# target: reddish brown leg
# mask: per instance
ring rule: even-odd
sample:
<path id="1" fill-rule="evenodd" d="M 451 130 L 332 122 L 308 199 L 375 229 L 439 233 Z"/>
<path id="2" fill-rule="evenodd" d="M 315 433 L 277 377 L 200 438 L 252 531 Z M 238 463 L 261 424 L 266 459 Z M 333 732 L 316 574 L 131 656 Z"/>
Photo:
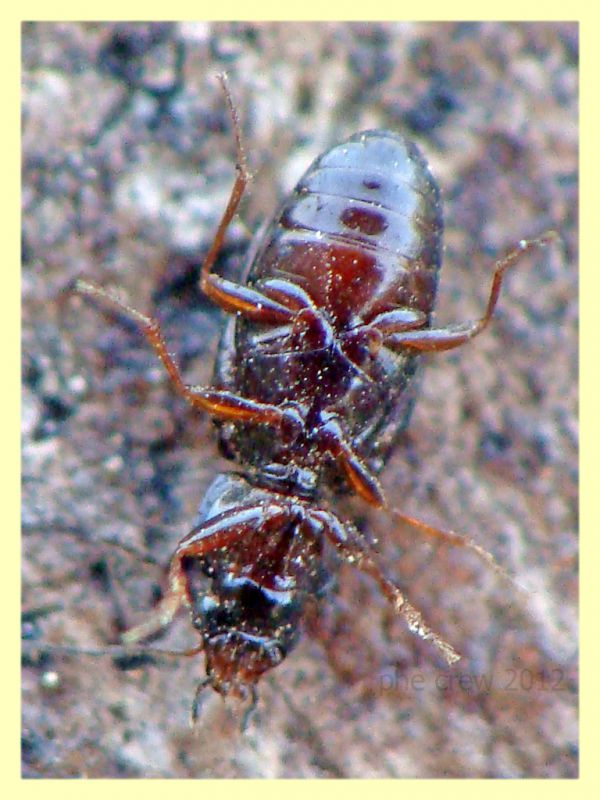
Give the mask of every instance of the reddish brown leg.
<path id="1" fill-rule="evenodd" d="M 427 536 L 440 540 L 449 545 L 470 550 L 488 566 L 492 568 L 496 573 L 520 589 L 524 589 L 495 559 L 491 553 L 472 540 L 451 530 L 440 529 L 414 517 L 408 515 L 395 508 L 388 508 L 391 514 L 398 519 L 412 526 Z"/>
<path id="2" fill-rule="evenodd" d="M 399 346 L 412 348 L 422 351 L 442 351 L 459 347 L 482 332 L 490 322 L 498 300 L 505 271 L 518 261 L 523 254 L 535 247 L 542 247 L 556 240 L 558 236 L 553 230 L 538 238 L 521 241 L 518 246 L 496 263 L 494 276 L 485 314 L 480 320 L 437 329 L 423 328 L 426 319 L 422 312 L 401 308 L 381 314 L 364 327 L 374 333 L 373 346 L 377 347 L 379 341 L 390 347 Z M 370 504 L 379 507 L 386 506 L 382 490 L 376 478 L 360 460 L 335 422 L 332 421 L 322 428 L 331 453 L 337 460 L 354 490 Z M 474 543 L 463 539 L 455 533 L 439 530 L 397 511 L 396 515 L 429 534 L 472 550 L 489 563 L 499 573 L 509 577 L 494 560 L 492 556 Z M 376 334 L 383 337 L 378 341 Z"/>
<path id="3" fill-rule="evenodd" d="M 442 351 L 459 347 L 482 332 L 490 322 L 498 300 L 505 272 L 515 264 L 525 253 L 534 248 L 547 246 L 560 238 L 555 231 L 550 231 L 537 238 L 523 241 L 495 264 L 495 271 L 485 314 L 480 320 L 468 323 L 453 325 L 438 329 L 426 329 L 416 330 L 418 318 L 411 319 L 410 312 L 403 318 L 405 312 L 385 314 L 373 321 L 374 325 L 384 336 L 384 344 L 391 346 L 400 346 L 413 348 L 422 351 Z M 523 588 L 496 561 L 490 553 L 474 542 L 454 532 L 437 528 L 395 509 L 390 509 L 394 516 L 416 528 L 426 535 L 443 541 L 454 546 L 471 550 L 497 573 L 519 588 Z"/>
<path id="4" fill-rule="evenodd" d="M 364 500 L 375 507 L 383 507 L 385 503 L 382 489 L 376 477 L 359 458 L 345 438 L 338 422 L 334 419 L 330 419 L 320 429 L 321 436 L 332 456 L 336 459 L 343 470 L 349 483 Z"/>
<path id="5" fill-rule="evenodd" d="M 499 296 L 505 271 L 511 267 L 528 251 L 537 247 L 543 247 L 560 239 L 556 231 L 549 231 L 540 237 L 529 240 L 522 240 L 517 247 L 512 250 L 495 264 L 495 271 L 485 314 L 480 320 L 453 325 L 437 329 L 411 330 L 392 332 L 384 341 L 391 346 L 399 345 L 423 351 L 440 351 L 452 349 L 462 345 L 482 332 L 488 325 L 495 309 Z"/>
<path id="6" fill-rule="evenodd" d="M 337 459 L 352 487 L 365 501 L 374 506 L 387 509 L 396 518 L 410 525 L 429 537 L 438 539 L 453 546 L 467 549 L 474 553 L 498 574 L 519 588 L 524 589 L 506 570 L 497 563 L 492 554 L 473 541 L 453 531 L 438 528 L 402 512 L 398 509 L 389 507 L 379 482 L 354 452 L 351 446 L 344 438 L 341 430 L 335 420 L 331 420 L 323 428 L 331 454 Z"/>
<path id="7" fill-rule="evenodd" d="M 405 307 L 401 307 L 391 311 L 385 312 L 378 315 L 371 320 L 366 327 L 377 330 L 385 337 L 397 332 L 401 333 L 410 330 L 421 329 L 427 322 L 427 315 L 421 311 Z"/>
<path id="8" fill-rule="evenodd" d="M 250 176 L 246 167 L 238 118 L 227 84 L 226 77 L 223 73 L 220 78 L 231 113 L 237 148 L 237 177 L 227 206 L 213 242 L 202 268 L 201 287 L 209 298 L 229 313 L 240 313 L 263 324 L 277 325 L 293 321 L 298 310 L 311 303 L 303 289 L 275 278 L 265 284 L 266 293 L 228 281 L 210 272 L 224 239 L 226 230 L 236 211 Z M 267 424 L 294 430 L 302 423 L 292 410 L 256 402 L 229 392 L 186 385 L 177 366 L 168 351 L 158 322 L 128 305 L 113 292 L 83 280 L 76 280 L 73 291 L 111 304 L 139 325 L 165 367 L 177 391 L 194 406 L 202 409 L 219 419 Z"/>
<path id="9" fill-rule="evenodd" d="M 198 557 L 219 549 L 225 549 L 241 539 L 258 531 L 267 531 L 270 526 L 281 526 L 282 520 L 294 513 L 289 506 L 274 502 L 268 505 L 261 504 L 244 508 L 238 508 L 221 514 L 214 520 L 210 520 L 195 528 L 180 541 L 170 563 L 167 582 L 167 588 L 163 598 L 146 621 L 123 633 L 122 640 L 125 644 L 135 643 L 157 632 L 170 624 L 182 606 L 189 606 L 190 602 L 188 594 L 186 577 L 183 567 L 184 558 Z"/>
<path id="10" fill-rule="evenodd" d="M 151 317 L 147 316 L 127 305 L 113 292 L 82 280 L 77 280 L 74 287 L 76 292 L 108 303 L 138 324 L 164 365 L 175 388 L 191 405 L 206 411 L 218 419 L 233 421 L 243 421 L 258 424 L 266 424 L 278 427 L 285 426 L 292 431 L 303 424 L 294 409 L 256 402 L 225 391 L 186 385 L 176 364 L 167 349 L 158 321 Z"/>
<path id="11" fill-rule="evenodd" d="M 236 144 L 237 158 L 236 168 L 237 176 L 226 208 L 209 251 L 202 267 L 201 276 L 201 289 L 214 303 L 230 313 L 240 312 L 247 317 L 266 324 L 279 324 L 289 321 L 293 315 L 289 308 L 250 287 L 232 282 L 211 272 L 217 256 L 222 247 L 227 229 L 238 208 L 247 184 L 251 177 L 247 168 L 245 155 L 241 141 L 241 132 L 239 120 L 228 86 L 225 73 L 218 76 L 224 90 L 232 121 Z"/>
<path id="12" fill-rule="evenodd" d="M 237 209 L 249 177 L 242 146 L 238 119 L 224 75 L 219 75 L 231 113 L 237 146 L 238 160 L 237 166 L 238 174 L 226 209 L 202 269 L 201 286 L 204 292 L 217 304 L 229 313 L 239 313 L 264 324 L 279 325 L 293 320 L 299 308 L 306 306 L 310 301 L 302 290 L 284 281 L 273 280 L 268 283 L 265 293 L 226 280 L 210 272 L 224 239 L 226 230 Z M 75 292 L 107 302 L 139 324 L 164 365 L 177 391 L 193 405 L 209 412 L 212 416 L 225 420 L 235 420 L 280 426 L 290 419 L 290 412 L 267 404 L 263 404 L 223 391 L 186 386 L 179 370 L 168 351 L 158 323 L 155 319 L 140 312 L 125 303 L 113 292 L 83 280 L 76 280 L 74 287 Z M 294 426 L 298 420 L 291 420 Z"/>
<path id="13" fill-rule="evenodd" d="M 442 654 L 449 665 L 459 660 L 460 656 L 452 646 L 426 624 L 421 614 L 406 598 L 397 586 L 387 578 L 377 559 L 357 530 L 348 523 L 343 523 L 331 513 L 321 509 L 309 510 L 307 516 L 321 524 L 325 533 L 344 558 L 375 579 L 385 597 L 389 600 L 397 612 L 403 616 L 410 630 L 425 640 L 432 642 Z"/>

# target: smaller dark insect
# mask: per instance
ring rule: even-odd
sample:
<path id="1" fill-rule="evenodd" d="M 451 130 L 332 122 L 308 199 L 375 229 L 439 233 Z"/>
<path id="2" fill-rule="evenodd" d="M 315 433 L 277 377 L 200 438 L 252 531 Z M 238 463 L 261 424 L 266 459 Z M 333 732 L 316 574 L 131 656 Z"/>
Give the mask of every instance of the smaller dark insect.
<path id="1" fill-rule="evenodd" d="M 107 303 L 138 323 L 165 367 L 177 392 L 220 422 L 221 448 L 245 466 L 245 471 L 219 474 L 207 492 L 192 530 L 179 542 L 171 559 L 165 595 L 149 618 L 123 635 L 124 644 L 137 643 L 169 625 L 182 607 L 188 608 L 201 642 L 192 652 L 204 651 L 207 675 L 196 692 L 191 716 L 197 718 L 199 691 L 207 685 L 220 693 L 256 702 L 256 685 L 261 676 L 282 662 L 296 644 L 307 604 L 321 592 L 327 578 L 322 559 L 326 545 L 373 578 L 412 631 L 435 645 L 450 664 L 460 656 L 432 629 L 383 570 L 378 554 L 356 527 L 321 505 L 324 488 L 357 493 L 371 506 L 387 508 L 378 477 L 411 413 L 418 353 L 457 348 L 485 330 L 496 306 L 504 273 L 527 251 L 555 240 L 555 232 L 522 242 L 496 264 L 487 308 L 481 320 L 439 328 L 430 327 L 442 253 L 442 211 L 438 187 L 417 147 L 402 136 L 385 130 L 365 131 L 332 148 L 313 163 L 249 253 L 243 284 L 229 281 L 211 271 L 248 180 L 237 116 L 223 75 L 221 79 L 233 119 L 237 145 L 237 177 L 225 212 L 202 268 L 201 286 L 206 295 L 232 317 L 223 335 L 212 387 L 187 386 L 169 353 L 157 321 L 131 308 L 112 292 L 79 279 L 74 291 Z M 396 511 L 397 516 L 432 534 L 474 550 L 495 565 L 491 555 L 456 534 L 436 529 Z"/>

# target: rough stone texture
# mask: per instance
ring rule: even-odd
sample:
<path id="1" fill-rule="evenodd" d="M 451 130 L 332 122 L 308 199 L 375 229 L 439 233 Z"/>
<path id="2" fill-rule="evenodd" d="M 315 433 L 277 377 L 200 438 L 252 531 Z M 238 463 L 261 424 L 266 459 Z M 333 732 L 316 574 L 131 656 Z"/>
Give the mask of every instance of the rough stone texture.
<path id="1" fill-rule="evenodd" d="M 47 24 L 26 24 L 23 30 L 23 583 L 24 605 L 23 775 L 34 777 L 576 777 L 577 763 L 577 27 L 573 24 Z M 190 382 L 208 382 L 222 315 L 201 297 L 194 282 L 233 181 L 234 150 L 227 110 L 214 73 L 228 69 L 255 180 L 218 267 L 234 277 L 241 265 L 250 233 L 320 151 L 361 128 L 386 127 L 415 135 L 446 195 L 447 247 L 438 308 L 438 321 L 474 319 L 484 306 L 495 256 L 523 237 L 555 227 L 565 244 L 528 255 L 509 278 L 492 328 L 465 349 L 430 358 L 409 433 L 383 476 L 386 495 L 406 512 L 473 537 L 530 591 L 522 593 L 465 550 L 439 546 L 384 514 L 339 504 L 378 538 L 390 572 L 429 619 L 464 656 L 449 670 L 431 648 L 408 632 L 368 580 L 346 565 L 338 570 L 339 591 L 323 601 L 323 626 L 329 629 L 326 646 L 307 634 L 295 653 L 260 686 L 259 708 L 245 735 L 239 733 L 235 710 L 208 695 L 197 731 L 187 725 L 191 696 L 203 670 L 201 657 L 132 662 L 47 652 L 45 643 L 99 648 L 116 640 L 119 629 L 141 619 L 157 596 L 164 566 L 177 539 L 187 531 L 205 487 L 225 464 L 216 451 L 210 421 L 192 412 L 171 391 L 159 365 L 134 327 L 61 293 L 76 274 L 122 287 L 136 307 L 157 312 Z M 183 617 L 160 645 L 194 644 L 190 623 Z M 105 539 L 136 549 L 148 557 L 134 557 Z"/>

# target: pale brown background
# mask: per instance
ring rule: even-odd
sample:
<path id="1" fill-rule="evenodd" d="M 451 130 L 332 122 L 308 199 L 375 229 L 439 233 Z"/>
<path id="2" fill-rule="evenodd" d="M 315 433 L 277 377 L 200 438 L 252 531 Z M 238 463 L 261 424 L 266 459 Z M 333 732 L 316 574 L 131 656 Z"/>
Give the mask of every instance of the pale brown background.
<path id="1" fill-rule="evenodd" d="M 577 28 L 575 24 L 327 24 L 129 25 L 27 24 L 23 30 L 23 377 L 23 569 L 26 648 L 46 642 L 99 647 L 116 639 L 118 627 L 138 621 L 157 598 L 162 571 L 100 541 L 114 538 L 165 565 L 175 542 L 188 530 L 205 487 L 226 464 L 217 454 L 210 421 L 190 411 L 172 392 L 150 350 L 133 328 L 60 294 L 78 273 L 125 289 L 137 307 L 158 312 L 190 383 L 209 381 L 221 315 L 198 295 L 194 280 L 233 181 L 234 152 L 230 124 L 215 73 L 228 69 L 256 179 L 218 267 L 235 277 L 250 235 L 317 154 L 360 128 L 387 127 L 416 137 L 446 196 L 447 248 L 437 313 L 440 322 L 475 318 L 484 307 L 494 256 L 520 239 L 554 226 L 563 234 L 564 247 L 533 254 L 510 276 L 492 329 L 460 352 L 430 358 L 404 449 L 394 456 L 382 478 L 387 496 L 409 513 L 471 535 L 532 590 L 521 594 L 464 551 L 435 547 L 382 514 L 340 504 L 378 537 L 391 573 L 464 658 L 452 671 L 397 620 L 370 582 L 348 566 L 339 570 L 339 591 L 323 602 L 324 621 L 333 631 L 326 649 L 309 635 L 261 687 L 257 715 L 243 738 L 218 697 L 209 695 L 196 736 L 188 730 L 188 713 L 194 687 L 203 670 L 201 657 L 122 670 L 112 659 L 30 653 L 25 659 L 23 706 L 23 774 L 32 777 L 571 777 L 577 776 Z M 195 642 L 184 617 L 164 641 L 176 645 Z"/>

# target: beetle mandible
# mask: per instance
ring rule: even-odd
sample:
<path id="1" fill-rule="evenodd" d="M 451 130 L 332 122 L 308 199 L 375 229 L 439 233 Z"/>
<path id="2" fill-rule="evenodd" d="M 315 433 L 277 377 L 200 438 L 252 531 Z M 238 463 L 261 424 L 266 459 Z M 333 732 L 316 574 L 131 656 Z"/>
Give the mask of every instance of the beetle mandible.
<path id="1" fill-rule="evenodd" d="M 365 131 L 330 149 L 313 163 L 251 249 L 243 283 L 232 282 L 211 271 L 249 179 L 237 115 L 224 76 L 219 76 L 229 105 L 237 146 L 237 175 L 230 198 L 201 271 L 201 289 L 231 317 L 223 336 L 211 387 L 188 386 L 168 352 L 158 321 L 125 304 L 114 292 L 78 279 L 74 291 L 108 303 L 138 323 L 162 362 L 176 390 L 196 408 L 206 411 L 219 423 L 222 449 L 246 467 L 244 473 L 224 472 L 209 487 L 192 530 L 179 542 L 171 559 L 164 596 L 148 619 L 122 635 L 126 644 L 138 642 L 170 624 L 181 607 L 188 607 L 206 659 L 206 676 L 196 691 L 192 715 L 197 716 L 199 691 L 207 685 L 220 693 L 256 702 L 256 681 L 285 658 L 297 641 L 306 605 L 324 585 L 323 552 L 326 543 L 373 578 L 412 631 L 436 645 L 449 664 L 460 658 L 452 646 L 431 629 L 385 572 L 375 551 L 355 526 L 322 505 L 323 488 L 355 492 L 373 507 L 387 507 L 378 476 L 409 418 L 413 399 L 413 378 L 420 353 L 458 348 L 484 330 L 493 315 L 505 271 L 526 251 L 556 239 L 554 231 L 522 242 L 496 264 L 487 307 L 480 320 L 437 328 L 431 326 L 442 251 L 443 220 L 439 189 L 417 147 L 402 135 L 383 130 Z M 492 557 L 475 544 L 395 512 L 425 531 L 471 548 L 494 564 Z"/>

